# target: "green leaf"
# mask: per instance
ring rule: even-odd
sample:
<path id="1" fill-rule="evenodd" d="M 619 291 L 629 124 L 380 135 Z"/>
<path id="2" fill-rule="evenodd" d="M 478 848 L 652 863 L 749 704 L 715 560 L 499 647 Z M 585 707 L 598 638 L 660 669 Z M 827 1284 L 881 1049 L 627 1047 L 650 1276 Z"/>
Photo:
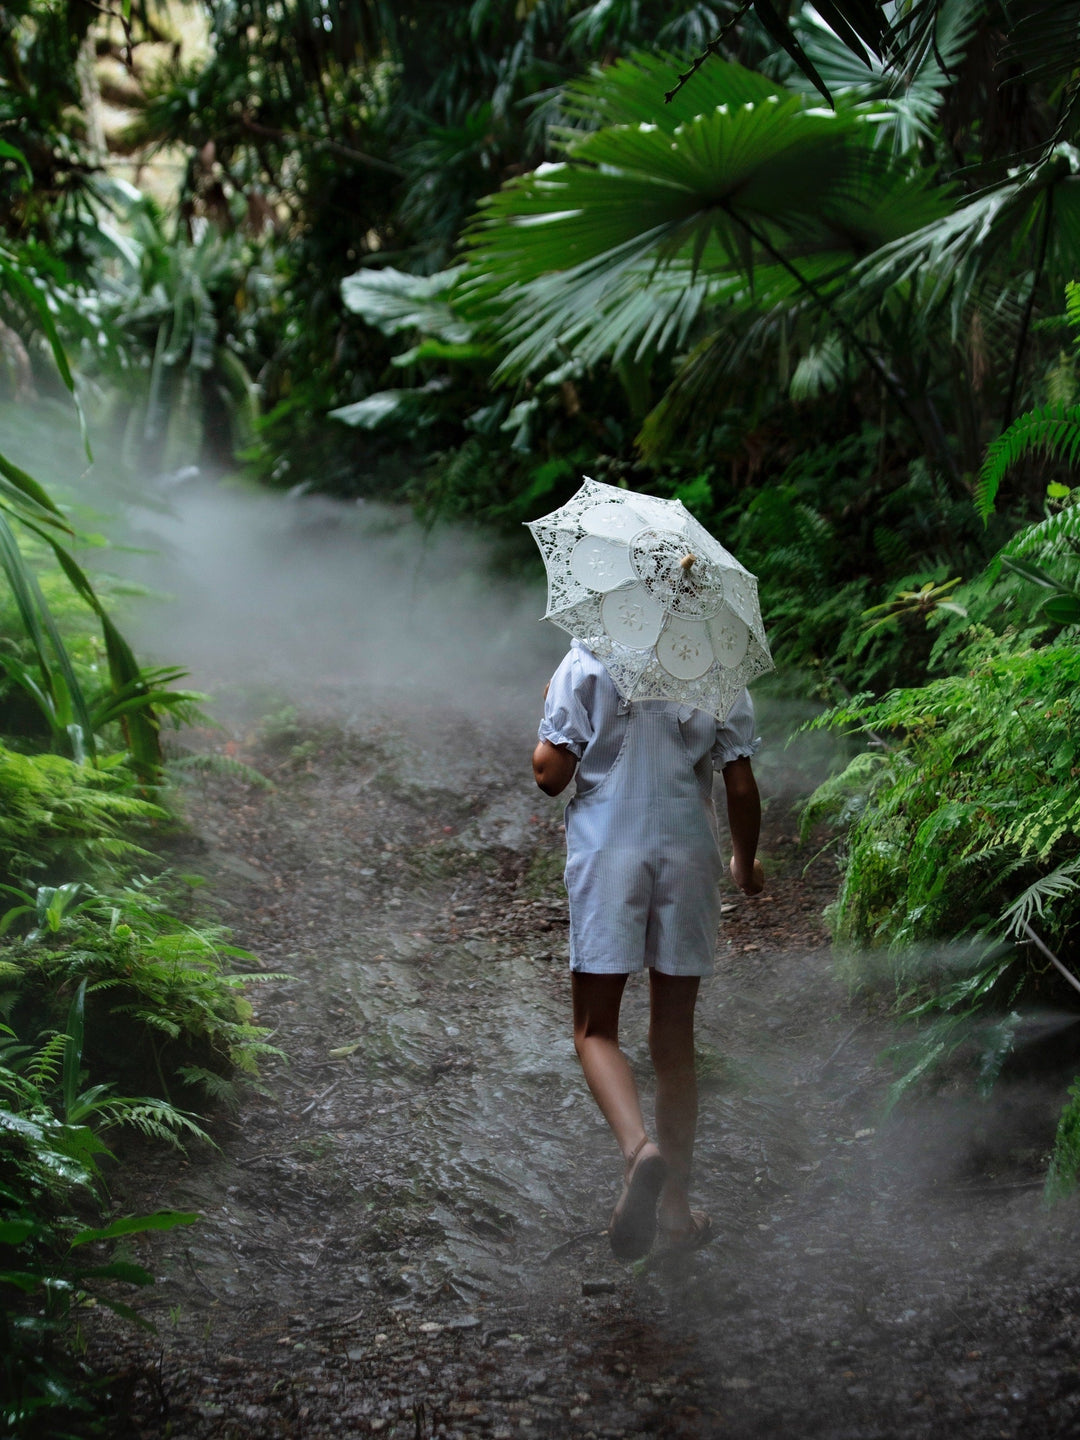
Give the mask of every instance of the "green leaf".
<path id="1" fill-rule="evenodd" d="M 829 103 L 833 105 L 833 99 L 827 87 L 791 30 L 785 17 L 778 14 L 769 0 L 754 0 L 754 13 L 768 33 L 794 61 L 799 68 L 812 82 Z"/>
<path id="2" fill-rule="evenodd" d="M 1062 626 L 1080 624 L 1080 596 L 1068 594 L 1063 594 L 1050 597 L 1042 604 L 1042 613 L 1054 623 Z"/>
<path id="3" fill-rule="evenodd" d="M 74 395 L 74 379 L 44 291 L 38 289 L 21 270 L 17 262 L 12 262 L 0 253 L 0 270 L 23 299 L 27 308 L 44 333 L 48 342 L 61 378 L 67 389 Z"/>
<path id="4" fill-rule="evenodd" d="M 0 139 L 0 157 L 13 160 L 20 164 L 24 170 L 28 179 L 33 183 L 33 174 L 25 155 L 18 149 L 5 140 Z"/>
<path id="5" fill-rule="evenodd" d="M 1001 559 L 1004 566 L 1032 582 L 1048 589 L 1058 591 L 1062 588 L 1058 580 L 1033 562 L 1012 555 L 1003 555 Z"/>
<path id="6" fill-rule="evenodd" d="M 0 1285 L 11 1286 L 22 1291 L 27 1294 L 32 1294 L 42 1287 L 43 1277 L 39 1275 L 22 1271 L 0 1270 Z"/>
<path id="7" fill-rule="evenodd" d="M 29 475 L 0 453 L 0 497 L 13 506 L 16 516 L 26 511 L 41 523 L 57 525 L 71 535 L 71 527 L 44 488 Z"/>
<path id="8" fill-rule="evenodd" d="M 36 1222 L 32 1220 L 16 1220 L 12 1221 L 0 1221 L 0 1244 L 16 1246 L 22 1243 L 39 1228 Z"/>
<path id="9" fill-rule="evenodd" d="M 148 1215 L 123 1217 L 102 1228 L 87 1228 L 80 1231 L 70 1241 L 72 1247 L 98 1241 L 115 1239 L 123 1236 L 150 1231 L 163 1231 L 195 1223 L 203 1217 L 196 1212 L 159 1211 Z"/>
<path id="10" fill-rule="evenodd" d="M 472 329 L 453 309 L 447 299 L 465 269 L 459 266 L 428 276 L 421 276 L 395 270 L 389 267 L 379 270 L 365 269 L 346 277 L 341 283 L 342 299 L 348 309 L 390 337 L 403 331 L 415 330 L 451 345 L 465 345 L 471 340 Z"/>

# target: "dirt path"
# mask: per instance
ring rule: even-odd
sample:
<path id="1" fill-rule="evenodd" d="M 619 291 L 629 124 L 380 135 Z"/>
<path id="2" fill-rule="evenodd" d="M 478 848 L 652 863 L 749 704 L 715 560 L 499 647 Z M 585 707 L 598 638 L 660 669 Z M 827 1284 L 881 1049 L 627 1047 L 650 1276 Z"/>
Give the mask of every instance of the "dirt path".
<path id="1" fill-rule="evenodd" d="M 135 1336 L 104 1315 L 88 1326 L 91 1362 L 116 1373 L 110 1434 L 194 1440 L 229 1437 L 808 1436 L 1065 1436 L 1080 1433 L 1074 1206 L 1043 1214 L 1037 1183 L 1056 1098 L 1044 1083 L 1014 1082 L 988 1108 L 946 1095 L 877 1124 L 888 1076 L 877 1062 L 887 1027 L 848 1002 L 832 976 L 820 918 L 833 878 L 825 863 L 804 871 L 784 796 L 769 805 L 765 843 L 772 888 L 760 902 L 731 895 L 716 977 L 703 994 L 700 1024 L 703 1113 L 697 1165 L 699 1198 L 717 1221 L 717 1242 L 691 1257 L 618 1265 L 601 1233 L 618 1184 L 618 1157 L 580 1082 L 569 1038 L 558 808 L 529 789 L 516 736 L 472 736 L 484 764 L 462 769 L 386 720 L 234 736 L 229 747 L 273 775 L 273 794 L 215 778 L 188 796 L 200 853 L 183 859 L 211 879 L 213 902 L 239 942 L 296 978 L 257 994 L 258 1017 L 289 1057 L 218 1131 L 220 1155 L 152 1156 L 127 1171 L 118 1206 L 198 1208 L 205 1220 L 138 1248 L 161 1280 L 141 1303 L 158 1336 Z M 626 1008 L 628 1045 L 645 1078 L 643 985 L 631 987 Z"/>

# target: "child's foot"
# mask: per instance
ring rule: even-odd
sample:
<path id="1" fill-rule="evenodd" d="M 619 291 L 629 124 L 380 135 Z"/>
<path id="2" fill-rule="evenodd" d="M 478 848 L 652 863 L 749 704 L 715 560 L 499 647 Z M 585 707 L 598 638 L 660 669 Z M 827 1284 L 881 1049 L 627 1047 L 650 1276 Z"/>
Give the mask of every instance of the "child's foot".
<path id="1" fill-rule="evenodd" d="M 657 1226 L 661 1249 L 666 1252 L 682 1251 L 695 1249 L 709 1242 L 713 1236 L 713 1224 L 711 1218 L 706 1212 L 698 1210 L 690 1210 L 686 1221 L 673 1227 L 662 1222 Z"/>
<path id="2" fill-rule="evenodd" d="M 628 1260 L 639 1259 L 649 1251 L 656 1233 L 656 1209 L 657 1201 L 667 1175 L 668 1167 L 658 1148 L 644 1137 L 627 1159 L 623 1190 L 612 1214 L 608 1232 L 612 1250 L 617 1258 Z"/>

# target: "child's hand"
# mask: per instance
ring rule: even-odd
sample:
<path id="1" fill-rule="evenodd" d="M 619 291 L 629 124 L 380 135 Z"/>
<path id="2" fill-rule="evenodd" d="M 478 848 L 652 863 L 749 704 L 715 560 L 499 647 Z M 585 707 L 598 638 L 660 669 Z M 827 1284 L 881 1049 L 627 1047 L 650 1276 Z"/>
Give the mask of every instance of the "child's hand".
<path id="1" fill-rule="evenodd" d="M 749 877 L 737 868 L 735 857 L 733 855 L 729 867 L 732 878 L 737 887 L 744 893 L 751 896 L 761 893 L 765 886 L 765 877 L 763 867 L 760 861 L 755 858 Z"/>
<path id="2" fill-rule="evenodd" d="M 564 790 L 574 775 L 578 761 L 567 746 L 556 746 L 543 739 L 535 748 L 532 759 L 534 777 L 539 788 L 549 795 L 556 796 Z"/>

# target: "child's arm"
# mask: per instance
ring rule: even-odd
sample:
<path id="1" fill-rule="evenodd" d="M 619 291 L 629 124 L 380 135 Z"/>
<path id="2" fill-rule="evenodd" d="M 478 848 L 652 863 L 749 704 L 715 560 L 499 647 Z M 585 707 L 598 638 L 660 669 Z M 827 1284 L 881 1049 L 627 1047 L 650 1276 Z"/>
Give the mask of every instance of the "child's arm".
<path id="1" fill-rule="evenodd" d="M 738 758 L 725 765 L 722 771 L 726 791 L 728 818 L 734 852 L 730 864 L 730 872 L 735 883 L 745 894 L 754 895 L 763 891 L 765 880 L 763 868 L 756 855 L 760 830 L 761 810 L 760 796 L 749 758 Z"/>
<path id="2" fill-rule="evenodd" d="M 555 796 L 561 793 L 569 783 L 574 774 L 578 761 L 567 746 L 557 746 L 546 740 L 542 740 L 537 744 L 532 757 L 533 772 L 538 786 L 548 795 Z"/>

